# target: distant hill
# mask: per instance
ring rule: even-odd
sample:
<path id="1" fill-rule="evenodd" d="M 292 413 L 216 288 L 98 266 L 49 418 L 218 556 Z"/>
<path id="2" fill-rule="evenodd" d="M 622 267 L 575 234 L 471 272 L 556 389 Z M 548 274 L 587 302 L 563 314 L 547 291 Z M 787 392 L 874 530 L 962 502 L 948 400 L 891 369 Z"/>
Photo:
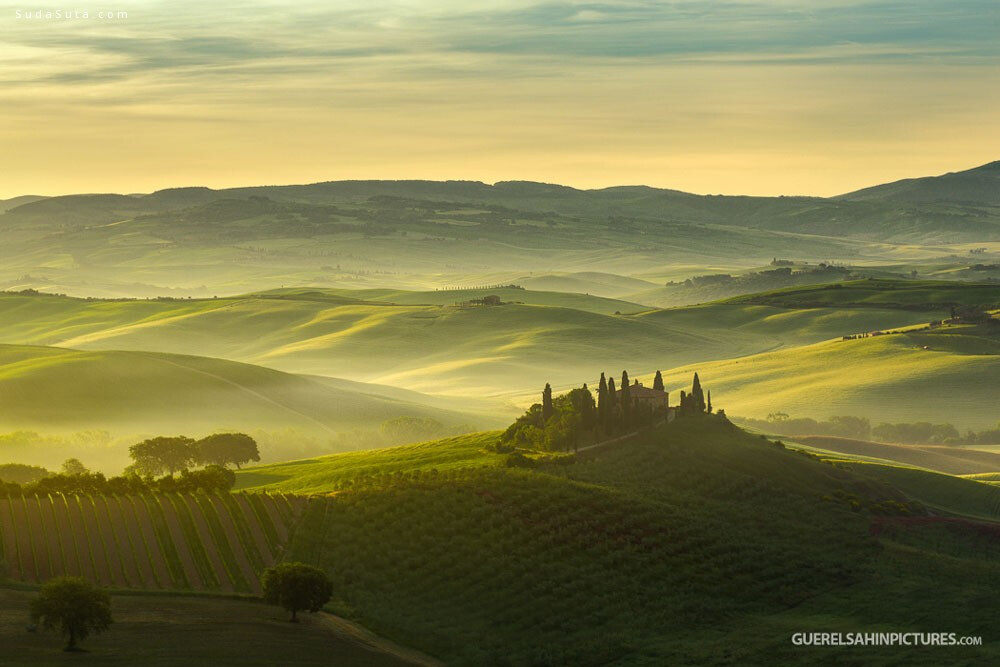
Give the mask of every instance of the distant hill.
<path id="1" fill-rule="evenodd" d="M 5 200 L 0 200 L 0 213 L 2 213 L 22 205 L 45 199 L 47 197 L 34 195 L 24 195 Z"/>
<path id="2" fill-rule="evenodd" d="M 843 201 L 886 202 L 909 204 L 922 204 L 936 202 L 958 202 L 990 206 L 1000 206 L 1000 160 L 973 169 L 931 177 L 913 178 L 863 189 L 836 198 Z"/>
<path id="3" fill-rule="evenodd" d="M 105 301 L 25 294 L 0 294 L 0 343 L 45 345 L 95 350 L 141 350 L 209 356 L 268 366 L 288 372 L 333 376 L 433 393 L 477 397 L 527 391 L 550 382 L 556 387 L 579 382 L 581 364 L 593 373 L 629 370 L 636 373 L 757 353 L 880 328 L 917 324 L 949 315 L 947 309 L 910 311 L 891 308 L 782 308 L 770 305 L 719 304 L 666 310 L 650 310 L 631 304 L 582 295 L 514 290 L 498 290 L 508 305 L 459 307 L 451 304 L 491 291 L 443 292 L 360 291 L 295 289 L 220 299 Z"/>
<path id="4" fill-rule="evenodd" d="M 0 431 L 27 429 L 52 433 L 98 429 L 126 435 L 138 433 L 199 435 L 219 430 L 291 429 L 329 439 L 334 433 L 359 428 L 377 428 L 382 421 L 401 416 L 431 417 L 453 425 L 476 420 L 477 415 L 421 403 L 417 393 L 381 395 L 380 388 L 299 376 L 251 365 L 209 358 L 135 351 L 80 351 L 49 347 L 0 345 Z"/>
<path id="5" fill-rule="evenodd" d="M 283 284 L 349 287 L 423 287 L 500 282 L 538 275 L 535 287 L 618 298 L 647 288 L 640 283 L 626 293 L 621 282 L 679 265 L 692 267 L 686 277 L 707 273 L 698 267 L 721 266 L 744 269 L 763 265 L 777 255 L 809 261 L 902 260 L 946 254 L 960 244 L 1000 244 L 1000 207 L 990 195 L 972 196 L 973 190 L 989 192 L 997 169 L 993 165 L 957 175 L 953 194 L 947 177 L 927 196 L 848 195 L 842 198 L 706 196 L 640 186 L 584 190 L 551 184 L 520 182 L 351 181 L 213 190 L 202 187 L 173 188 L 144 195 L 98 194 L 60 196 L 27 202 L 0 214 L 0 287 L 22 286 L 88 295 L 150 296 L 181 288 L 188 294 L 207 295 L 264 289 Z M 600 276 L 621 275 L 617 285 Z"/>

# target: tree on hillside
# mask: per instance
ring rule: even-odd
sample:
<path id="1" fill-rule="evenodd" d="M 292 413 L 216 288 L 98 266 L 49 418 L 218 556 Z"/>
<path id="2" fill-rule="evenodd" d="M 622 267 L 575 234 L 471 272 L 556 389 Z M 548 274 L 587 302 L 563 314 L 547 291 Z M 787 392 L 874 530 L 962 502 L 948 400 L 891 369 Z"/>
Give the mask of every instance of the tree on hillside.
<path id="1" fill-rule="evenodd" d="M 107 593 L 96 588 L 84 579 L 76 577 L 59 577 L 50 580 L 42 586 L 38 596 L 30 602 L 30 616 L 33 623 L 40 624 L 45 629 L 58 629 L 62 635 L 67 637 L 66 651 L 77 651 L 77 642 L 85 640 L 91 632 L 99 634 L 108 629 L 113 620 L 111 612 L 110 599 Z"/>
<path id="2" fill-rule="evenodd" d="M 242 464 L 260 461 L 258 446 L 254 439 L 244 433 L 222 433 L 210 435 L 195 443 L 195 459 L 197 463 L 204 465 L 215 465 L 223 467 L 233 463 L 239 470 Z"/>
<path id="3" fill-rule="evenodd" d="M 618 413 L 617 409 L 618 405 L 618 397 L 616 391 L 614 378 L 608 379 L 608 407 L 606 413 L 606 432 L 612 432 L 617 429 Z"/>
<path id="4" fill-rule="evenodd" d="M 710 389 L 707 393 L 707 401 L 706 412 L 711 413 L 713 412 L 712 404 L 711 399 L 711 392 Z"/>
<path id="5" fill-rule="evenodd" d="M 166 471 L 172 475 L 191 466 L 196 458 L 195 440 L 182 436 L 174 437 L 158 437 L 146 440 L 130 447 L 129 451 L 134 463 L 134 471 L 144 475 L 158 475 Z"/>
<path id="6" fill-rule="evenodd" d="M 627 430 L 631 427 L 632 419 L 632 405 L 628 372 L 623 370 L 620 388 L 621 422 L 623 429 Z"/>
<path id="7" fill-rule="evenodd" d="M 316 613 L 328 602 L 332 595 L 333 586 L 331 581 L 323 571 L 312 566 L 297 562 L 282 563 L 266 570 L 261 578 L 265 602 L 281 607 L 291 613 L 291 622 L 297 622 L 297 612 L 304 610 Z"/>
<path id="8" fill-rule="evenodd" d="M 61 474 L 66 475 L 79 475 L 88 473 L 89 471 L 78 458 L 68 458 L 62 465 L 61 470 Z"/>
<path id="9" fill-rule="evenodd" d="M 664 391 L 664 385 L 662 375 L 660 370 L 657 370 L 653 382 L 653 389 L 655 390 Z"/>
<path id="10" fill-rule="evenodd" d="M 552 390 L 550 384 L 547 382 L 543 390 L 542 399 L 542 415 L 543 421 L 547 422 L 554 414 L 552 395 Z"/>
<path id="11" fill-rule="evenodd" d="M 695 371 L 693 381 L 691 395 L 693 402 L 692 411 L 697 412 L 705 412 L 707 406 L 704 394 L 699 377 L 697 372 Z"/>
<path id="12" fill-rule="evenodd" d="M 607 426 L 608 394 L 608 384 L 604 374 L 602 371 L 600 378 L 597 403 L 597 422 L 602 430 L 606 430 Z"/>

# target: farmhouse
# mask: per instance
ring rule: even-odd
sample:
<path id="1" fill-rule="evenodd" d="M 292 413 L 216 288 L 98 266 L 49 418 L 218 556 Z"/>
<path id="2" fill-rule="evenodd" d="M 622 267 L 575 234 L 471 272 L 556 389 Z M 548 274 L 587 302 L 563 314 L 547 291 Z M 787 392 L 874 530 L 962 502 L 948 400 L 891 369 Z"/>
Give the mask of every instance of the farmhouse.
<path id="1" fill-rule="evenodd" d="M 662 390 L 645 387 L 637 381 L 629 389 L 630 396 L 637 404 L 648 406 L 654 409 L 666 408 L 669 400 L 669 393 Z"/>

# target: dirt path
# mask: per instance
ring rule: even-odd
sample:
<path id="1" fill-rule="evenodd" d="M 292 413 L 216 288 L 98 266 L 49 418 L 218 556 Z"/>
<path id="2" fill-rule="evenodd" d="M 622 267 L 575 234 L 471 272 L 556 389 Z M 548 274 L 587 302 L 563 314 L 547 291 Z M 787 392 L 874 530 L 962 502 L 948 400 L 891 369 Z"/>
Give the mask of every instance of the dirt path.
<path id="1" fill-rule="evenodd" d="M 235 592 L 235 585 L 219 553 L 219 549 L 214 540 L 206 520 L 197 503 L 190 495 L 184 494 L 179 497 L 186 506 L 193 520 L 200 541 L 203 546 L 210 563 L 220 584 L 220 589 L 226 592 Z"/>
<path id="2" fill-rule="evenodd" d="M 93 581 L 92 567 L 84 568 L 81 556 L 82 551 L 88 545 L 80 542 L 78 532 L 80 527 L 72 524 L 69 518 L 66 498 L 61 495 L 53 496 L 52 503 L 55 526 L 60 535 L 65 561 L 65 571 L 71 576 L 78 576 Z M 89 558 L 86 564 L 89 565 Z"/>
<path id="3" fill-rule="evenodd" d="M 145 546 L 146 553 L 150 559 L 150 572 L 157 587 L 163 589 L 169 589 L 177 587 L 171 576 L 171 572 L 160 544 L 147 505 L 141 497 L 130 496 L 121 499 L 124 511 L 126 503 L 134 519 L 136 528 Z"/>
<path id="4" fill-rule="evenodd" d="M 144 540 L 139 531 L 138 523 L 132 510 L 128 497 L 114 496 L 107 499 L 113 522 L 117 521 L 116 532 L 117 534 L 119 524 L 122 528 L 132 555 L 132 562 L 136 570 L 136 577 L 133 581 L 133 586 L 154 590 L 159 587 L 152 570 L 151 559 Z"/>
<path id="5" fill-rule="evenodd" d="M 101 585 L 109 585 L 113 582 L 103 543 L 100 539 L 99 528 L 94 521 L 93 510 L 83 504 L 90 503 L 89 498 L 76 496 L 67 499 L 70 520 L 72 525 L 79 527 L 77 534 L 80 538 L 81 548 L 80 552 L 82 560 L 85 554 L 89 554 L 92 561 L 93 571 L 91 581 Z"/>
<path id="6" fill-rule="evenodd" d="M 243 578 L 249 586 L 252 593 L 259 596 L 263 593 L 260 582 L 260 575 L 250 561 L 228 508 L 219 496 L 213 495 L 208 498 L 217 515 L 226 537 L 230 545 Z"/>
<path id="7" fill-rule="evenodd" d="M 271 550 L 266 538 L 264 531 L 245 494 L 237 493 L 232 496 L 237 505 L 241 509 L 247 526 L 264 563 L 265 567 L 272 565 L 275 560 L 275 555 Z"/>
<path id="8" fill-rule="evenodd" d="M 25 573 L 22 566 L 17 540 L 17 532 L 14 525 L 12 502 L 10 498 L 0 498 L 0 535 L 3 541 L 3 550 L 6 567 L 6 575 L 14 579 L 26 579 Z"/>
<path id="9" fill-rule="evenodd" d="M 407 662 L 424 667 L 443 667 L 445 663 L 437 659 L 410 648 L 401 646 L 377 635 L 366 628 L 341 617 L 324 612 L 316 615 L 323 626 L 329 629 L 331 633 L 343 640 L 355 642 L 372 648 L 378 651 L 389 654 Z"/>
<path id="10" fill-rule="evenodd" d="M 187 541 L 176 509 L 170 498 L 161 496 L 154 498 L 145 498 L 146 502 L 157 502 L 163 513 L 171 539 L 175 547 L 189 585 L 196 590 L 204 590 L 208 588 L 207 583 L 203 581 L 197 565 Z"/>
<path id="11" fill-rule="evenodd" d="M 37 504 L 38 520 L 41 529 L 42 541 L 44 541 L 49 561 L 51 577 L 66 575 L 68 570 L 64 561 L 62 538 L 55 524 L 51 496 L 36 497 Z"/>

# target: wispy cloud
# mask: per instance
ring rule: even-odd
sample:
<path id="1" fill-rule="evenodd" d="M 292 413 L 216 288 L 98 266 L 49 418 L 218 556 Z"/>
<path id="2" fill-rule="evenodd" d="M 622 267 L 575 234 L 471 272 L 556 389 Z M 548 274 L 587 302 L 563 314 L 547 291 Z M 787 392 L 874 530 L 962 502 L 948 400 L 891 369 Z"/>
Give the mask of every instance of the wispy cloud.
<path id="1" fill-rule="evenodd" d="M 0 4 L 0 140 L 17 151 L 17 169 L 1 166 L 0 179 L 15 189 L 18 179 L 80 177 L 53 167 L 53 157 L 87 155 L 115 178 L 137 173 L 135 163 L 146 160 L 147 182 L 161 184 L 204 163 L 199 182 L 219 183 L 219 174 L 255 182 L 253 169 L 281 167 L 266 180 L 303 180 L 360 174 L 371 176 L 535 177 L 587 185 L 642 181 L 700 190 L 782 191 L 778 178 L 799 173 L 806 156 L 825 151 L 846 162 L 866 145 L 897 155 L 900 168 L 912 164 L 915 151 L 932 160 L 965 152 L 973 162 L 990 143 L 983 136 L 963 141 L 955 123 L 988 124 L 984 115 L 1000 90 L 1000 4 L 993 0 L 637 0 L 595 2 L 531 0 L 367 0 L 221 3 L 125 0 L 111 4 L 130 15 L 116 21 L 16 20 L 23 5 Z M 711 164 L 713 155 L 723 164 L 755 164 L 743 175 L 709 189 L 713 173 L 684 172 L 680 164 Z M 825 170 L 808 183 L 835 176 L 840 182 L 810 191 L 847 190 L 859 174 Z M 92 133 L 111 119 L 118 130 L 98 141 Z M 772 184 L 759 175 L 765 164 L 775 164 Z"/>

